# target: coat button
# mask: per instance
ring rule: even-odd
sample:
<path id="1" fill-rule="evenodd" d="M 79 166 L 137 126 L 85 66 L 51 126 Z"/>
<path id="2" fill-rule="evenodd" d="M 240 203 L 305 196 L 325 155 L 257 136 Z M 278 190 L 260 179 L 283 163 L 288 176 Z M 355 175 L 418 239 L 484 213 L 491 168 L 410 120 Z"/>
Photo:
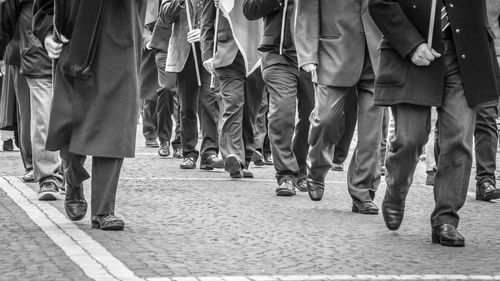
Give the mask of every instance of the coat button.
<path id="1" fill-rule="evenodd" d="M 415 5 L 413 5 L 412 8 L 415 9 L 418 7 Z"/>
<path id="2" fill-rule="evenodd" d="M 461 32 L 461 30 L 457 28 L 455 31 L 457 34 Z"/>
<path id="3" fill-rule="evenodd" d="M 462 54 L 461 57 L 462 59 L 466 59 L 466 55 L 464 54 Z"/>
<path id="4" fill-rule="evenodd" d="M 453 8 L 454 6 L 453 2 L 452 4 L 451 2 L 449 5 L 450 8 Z"/>

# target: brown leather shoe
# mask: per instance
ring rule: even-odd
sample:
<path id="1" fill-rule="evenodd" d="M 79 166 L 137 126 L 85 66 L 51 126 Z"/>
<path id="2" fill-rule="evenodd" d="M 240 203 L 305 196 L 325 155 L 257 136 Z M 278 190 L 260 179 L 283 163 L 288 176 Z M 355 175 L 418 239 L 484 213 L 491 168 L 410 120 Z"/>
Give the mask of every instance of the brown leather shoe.
<path id="1" fill-rule="evenodd" d="M 391 196 L 387 189 L 382 204 L 382 214 L 387 228 L 394 231 L 398 229 L 401 225 L 403 220 L 404 215 L 405 203 L 405 199 L 397 200 Z"/>
<path id="2" fill-rule="evenodd" d="M 113 214 L 109 214 L 105 215 L 93 216 L 91 220 L 92 226 L 92 228 L 98 228 L 102 230 L 123 230 L 125 225 L 124 221 L 120 219 Z"/>
<path id="3" fill-rule="evenodd" d="M 224 167 L 225 171 L 229 173 L 231 178 L 242 178 L 243 176 L 242 169 L 243 171 L 242 166 L 235 155 L 231 154 L 229 154 L 226 158 Z"/>
<path id="4" fill-rule="evenodd" d="M 321 201 L 324 194 L 324 183 L 320 183 L 312 182 L 311 180 L 307 180 L 307 188 L 309 196 L 312 201 Z"/>
<path id="5" fill-rule="evenodd" d="M 484 201 L 488 201 L 498 199 L 500 199 L 500 189 L 497 189 L 491 182 L 487 181 L 476 187 L 476 200 Z"/>
<path id="6" fill-rule="evenodd" d="M 463 236 L 459 233 L 454 225 L 448 224 L 445 224 L 434 227 L 432 231 L 432 243 L 438 243 L 443 246 L 462 247 L 465 245 L 465 240 Z"/>

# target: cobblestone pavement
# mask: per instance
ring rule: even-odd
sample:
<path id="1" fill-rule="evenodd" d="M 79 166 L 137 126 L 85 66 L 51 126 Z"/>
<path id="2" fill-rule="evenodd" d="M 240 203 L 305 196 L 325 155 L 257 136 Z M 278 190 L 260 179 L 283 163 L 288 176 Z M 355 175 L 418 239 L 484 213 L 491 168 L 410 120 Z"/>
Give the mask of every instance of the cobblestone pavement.
<path id="1" fill-rule="evenodd" d="M 256 179 L 232 180 L 221 170 L 208 171 L 179 169 L 180 160 L 171 158 L 162 159 L 156 155 L 156 150 L 143 147 L 143 138 L 137 137 L 137 158 L 125 160 L 118 194 L 116 213 L 126 221 L 126 229 L 122 232 L 107 232 L 91 229 L 89 216 L 77 223 L 64 220 L 63 200 L 42 204 L 35 199 L 37 184 L 28 184 L 28 188 L 13 176 L 23 175 L 19 152 L 0 152 L 0 192 L 0 280 L 138 280 L 157 281 L 175 277 L 234 276 L 226 279 L 204 278 L 200 280 L 249 280 L 356 279 L 360 280 L 411 279 L 500 279 L 500 244 L 497 232 L 500 228 L 500 204 L 479 202 L 470 195 L 461 213 L 461 223 L 459 228 L 466 238 L 466 248 L 449 248 L 431 244 L 429 217 L 433 207 L 432 189 L 424 185 L 425 177 L 423 162 L 419 165 L 414 185 L 409 194 L 404 222 L 400 230 L 393 232 L 386 229 L 381 215 L 371 216 L 353 214 L 345 180 L 346 172 L 329 172 L 325 198 L 320 202 L 312 202 L 305 192 L 291 198 L 277 198 L 274 194 L 274 170 L 271 166 L 251 167 Z M 374 202 L 380 205 L 385 190 L 383 183 Z M 474 181 L 472 176 L 469 190 L 473 196 Z M 87 183 L 85 191 L 89 199 L 90 188 Z"/>

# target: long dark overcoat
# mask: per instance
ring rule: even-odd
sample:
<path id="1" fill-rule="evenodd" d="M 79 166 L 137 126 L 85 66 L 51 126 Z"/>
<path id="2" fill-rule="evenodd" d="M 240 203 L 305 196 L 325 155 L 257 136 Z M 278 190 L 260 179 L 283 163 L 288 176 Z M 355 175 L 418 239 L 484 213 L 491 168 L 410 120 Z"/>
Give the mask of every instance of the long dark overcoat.
<path id="1" fill-rule="evenodd" d="M 79 11 L 80 0 L 56 0 L 62 7 L 59 22 L 60 32 L 71 41 L 64 46 L 55 70 L 54 98 L 46 149 L 57 150 L 69 144 L 69 152 L 81 155 L 118 158 L 134 156 L 136 132 L 141 46 L 146 4 L 146 0 L 104 0 L 101 20 L 95 43 L 95 53 L 90 69 L 91 75 L 87 80 L 69 77 L 62 67 L 65 61 L 69 61 L 68 54 L 71 43 L 86 36 L 76 33 L 78 23 L 74 17 Z M 36 0 L 34 5 L 35 19 L 35 34 L 43 41 L 51 26 L 54 0 Z"/>
<path id="2" fill-rule="evenodd" d="M 437 59 L 427 67 L 416 66 L 411 62 L 409 54 L 420 44 L 427 41 L 431 6 L 431 0 L 370 0 L 369 9 L 373 19 L 381 30 L 384 37 L 379 47 L 381 55 L 379 70 L 376 81 L 375 103 L 379 105 L 390 105 L 404 103 L 428 106 L 441 106 L 443 97 L 444 78 L 444 66 L 443 59 Z M 466 97 L 470 106 L 497 99 L 498 95 L 496 79 L 500 73 L 495 58 L 491 31 L 488 26 L 486 18 L 485 1 L 457 0 L 444 0 L 448 8 L 452 33 Z M 441 53 L 443 49 L 440 28 L 440 13 L 442 6 L 442 1 L 438 0 L 432 48 Z"/>

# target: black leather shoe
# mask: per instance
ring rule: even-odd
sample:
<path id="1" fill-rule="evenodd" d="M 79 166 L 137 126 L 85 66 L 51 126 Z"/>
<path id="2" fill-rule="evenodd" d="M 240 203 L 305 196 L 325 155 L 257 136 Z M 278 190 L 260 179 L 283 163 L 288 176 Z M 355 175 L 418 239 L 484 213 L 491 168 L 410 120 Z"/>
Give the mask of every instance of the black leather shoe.
<path id="1" fill-rule="evenodd" d="M 188 157 L 184 157 L 183 161 L 180 165 L 180 168 L 183 169 L 195 169 L 196 167 L 196 163 L 197 159 L 195 157 L 191 156 L 186 156 Z"/>
<path id="2" fill-rule="evenodd" d="M 398 229 L 401 225 L 403 220 L 404 214 L 405 204 L 405 200 L 396 200 L 391 197 L 386 189 L 386 193 L 382 203 L 382 212 L 385 224 L 388 229 L 394 231 Z"/>
<path id="3" fill-rule="evenodd" d="M 443 246 L 462 247 L 465 245 L 465 240 L 463 236 L 459 233 L 454 225 L 448 224 L 445 224 L 434 227 L 432 231 L 432 243 L 438 243 Z"/>
<path id="4" fill-rule="evenodd" d="M 493 184 L 488 181 L 487 181 L 476 187 L 476 200 L 484 201 L 488 201 L 496 199 L 500 199 L 500 189 L 497 189 Z"/>
<path id="5" fill-rule="evenodd" d="M 113 214 L 107 214 L 109 215 L 93 216 L 91 220 L 92 226 L 92 228 L 98 228 L 102 230 L 123 230 L 125 225 L 124 221 L 118 218 Z"/>
<path id="6" fill-rule="evenodd" d="M 170 143 L 168 142 L 162 142 L 159 147 L 158 152 L 159 156 L 164 157 L 168 157 L 170 154 Z"/>
<path id="7" fill-rule="evenodd" d="M 336 164 L 338 163 L 332 163 L 331 170 L 332 171 L 343 172 L 344 170 L 344 164 L 342 163 Z"/>
<path id="8" fill-rule="evenodd" d="M 246 169 L 242 169 L 241 174 L 242 172 L 243 178 L 252 178 L 254 177 L 253 173 L 249 171 L 249 170 L 245 168 Z"/>
<path id="9" fill-rule="evenodd" d="M 8 152 L 13 151 L 14 147 L 13 145 L 13 141 L 12 139 L 8 139 L 8 140 L 3 141 L 3 151 L 10 151 Z"/>
<path id="10" fill-rule="evenodd" d="M 357 200 L 353 200 L 352 211 L 352 212 L 356 213 L 373 215 L 377 215 L 379 211 L 379 209 L 377 205 L 371 201 L 365 202 L 364 202 Z"/>
<path id="11" fill-rule="evenodd" d="M 183 158 L 183 152 L 182 147 L 174 147 L 173 150 L 174 151 L 173 156 L 174 158 L 181 159 Z"/>
<path id="12" fill-rule="evenodd" d="M 294 184 L 297 189 L 302 192 L 306 192 L 308 191 L 307 186 L 307 180 L 304 178 L 300 178 L 296 180 L 295 184 Z"/>
<path id="13" fill-rule="evenodd" d="M 231 154 L 226 157 L 224 168 L 224 169 L 229 173 L 231 178 L 242 178 L 243 176 L 242 170 L 242 166 L 235 155 Z"/>
<path id="14" fill-rule="evenodd" d="M 320 184 L 312 182 L 308 180 L 307 183 L 307 188 L 309 196 L 312 201 L 321 201 L 324 193 L 324 184 Z"/>
<path id="15" fill-rule="evenodd" d="M 77 221 L 83 219 L 86 214 L 88 205 L 86 201 L 84 196 L 83 187 L 74 187 L 68 184 L 66 186 L 66 192 L 64 205 L 66 213 L 69 219 L 73 221 Z"/>
<path id="16" fill-rule="evenodd" d="M 253 153 L 251 160 L 254 164 L 256 166 L 263 166 L 265 165 L 264 161 L 264 157 L 263 156 L 259 151 L 255 150 Z"/>
<path id="17" fill-rule="evenodd" d="M 159 145 L 156 139 L 147 139 L 145 142 L 145 146 L 151 148 L 158 148 L 159 146 Z"/>
<path id="18" fill-rule="evenodd" d="M 214 154 L 212 154 L 200 161 L 200 169 L 205 170 L 213 170 L 214 168 L 219 169 L 225 168 L 224 167 L 224 161 L 216 155 Z"/>

